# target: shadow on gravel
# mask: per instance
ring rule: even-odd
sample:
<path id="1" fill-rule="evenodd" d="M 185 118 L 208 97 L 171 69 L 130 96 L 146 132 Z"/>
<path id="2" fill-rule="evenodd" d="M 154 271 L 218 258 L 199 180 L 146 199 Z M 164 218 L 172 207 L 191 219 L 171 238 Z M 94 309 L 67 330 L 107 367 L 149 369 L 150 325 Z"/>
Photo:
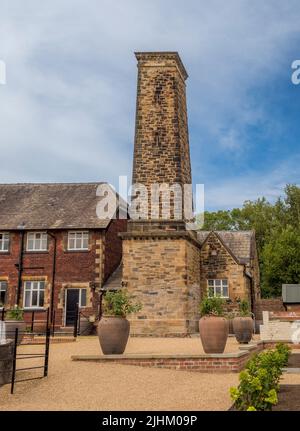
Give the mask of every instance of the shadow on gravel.
<path id="1" fill-rule="evenodd" d="M 279 401 L 277 405 L 273 407 L 273 411 L 300 411 L 300 385 L 281 385 L 280 390 L 278 394 L 278 399 Z"/>

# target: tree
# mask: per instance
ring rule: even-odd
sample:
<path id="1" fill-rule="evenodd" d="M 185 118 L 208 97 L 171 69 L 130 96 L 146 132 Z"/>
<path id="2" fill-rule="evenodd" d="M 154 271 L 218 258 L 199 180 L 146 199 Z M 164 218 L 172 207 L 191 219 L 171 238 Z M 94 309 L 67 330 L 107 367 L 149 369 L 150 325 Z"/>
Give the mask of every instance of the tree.
<path id="1" fill-rule="evenodd" d="M 265 296 L 281 296 L 282 283 L 300 283 L 300 231 L 290 225 L 278 231 L 274 232 L 268 243 L 266 243 L 262 251 L 261 258 L 263 263 L 262 280 L 262 290 Z"/>
<path id="2" fill-rule="evenodd" d="M 300 283 L 300 265 L 300 188 L 295 185 L 288 184 L 285 188 L 285 194 L 283 198 L 278 198 L 276 202 L 272 204 L 263 197 L 253 201 L 245 201 L 242 208 L 235 208 L 231 210 L 223 210 L 212 212 L 205 212 L 204 223 L 203 230 L 255 230 L 262 283 L 262 294 L 265 296 L 276 296 L 281 294 L 281 283 Z"/>

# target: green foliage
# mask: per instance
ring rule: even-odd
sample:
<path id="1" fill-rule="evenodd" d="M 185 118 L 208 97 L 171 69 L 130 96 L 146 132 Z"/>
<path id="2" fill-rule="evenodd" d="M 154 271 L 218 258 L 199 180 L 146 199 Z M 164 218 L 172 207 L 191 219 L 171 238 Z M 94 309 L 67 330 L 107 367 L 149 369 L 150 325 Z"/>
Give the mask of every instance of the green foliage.
<path id="1" fill-rule="evenodd" d="M 243 300 L 238 303 L 239 311 L 239 315 L 243 317 L 246 317 L 251 315 L 249 304 L 247 300 Z"/>
<path id="2" fill-rule="evenodd" d="M 225 300 L 219 297 L 204 297 L 200 305 L 200 312 L 201 316 L 210 315 L 218 316 L 222 316 L 224 314 L 224 310 Z"/>
<path id="3" fill-rule="evenodd" d="M 109 291 L 105 294 L 104 299 L 104 314 L 114 316 L 126 317 L 128 315 L 140 311 L 142 307 L 140 303 L 136 302 L 133 302 L 132 297 L 130 297 L 125 289 L 121 289 L 117 291 Z"/>
<path id="4" fill-rule="evenodd" d="M 261 278 L 262 292 L 262 296 L 266 297 L 277 296 L 281 296 L 281 287 L 282 283 L 300 283 L 300 255 L 299 251 L 300 241 L 300 188 L 295 185 L 287 185 L 285 188 L 285 197 L 277 199 L 273 205 L 263 197 L 253 201 L 245 201 L 242 208 L 236 208 L 227 211 L 205 212 L 204 223 L 203 230 L 255 230 Z"/>
<path id="5" fill-rule="evenodd" d="M 271 410 L 273 405 L 277 404 L 278 400 L 277 393 L 279 389 L 279 382 L 282 374 L 282 370 L 287 364 L 290 351 L 289 347 L 279 342 L 274 350 L 268 350 L 254 355 L 248 362 L 245 369 L 239 375 L 239 386 L 230 388 L 230 394 L 236 408 L 239 410 L 253 411 L 258 410 L 262 411 Z"/>
<path id="6" fill-rule="evenodd" d="M 281 287 L 283 283 L 299 283 L 300 277 L 300 231 L 289 225 L 287 227 L 277 230 L 262 250 L 261 257 L 263 262 L 262 285 L 264 290 L 268 296 L 273 295 L 277 296 L 281 295 Z"/>
<path id="7" fill-rule="evenodd" d="M 18 306 L 16 304 L 13 309 L 7 311 L 6 316 L 6 320 L 13 320 L 22 321 L 24 317 L 24 310 Z"/>

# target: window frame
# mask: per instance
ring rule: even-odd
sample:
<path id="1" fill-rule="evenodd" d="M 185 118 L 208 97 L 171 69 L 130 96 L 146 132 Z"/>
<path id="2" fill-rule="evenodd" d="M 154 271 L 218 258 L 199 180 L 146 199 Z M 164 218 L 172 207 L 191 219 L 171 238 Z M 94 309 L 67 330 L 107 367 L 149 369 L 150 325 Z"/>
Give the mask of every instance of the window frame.
<path id="1" fill-rule="evenodd" d="M 7 253 L 9 252 L 10 244 L 10 236 L 9 232 L 2 232 L 1 230 L 0 235 L 8 237 L 6 239 L 4 238 L 0 239 L 0 253 Z M 4 245 L 7 244 L 7 249 L 4 248 Z"/>
<path id="2" fill-rule="evenodd" d="M 89 240 L 90 236 L 89 235 L 89 231 L 85 230 L 81 230 L 83 231 L 68 231 L 67 240 L 67 250 L 72 252 L 75 251 L 89 251 Z M 81 241 L 81 247 L 77 248 L 77 241 Z M 72 248 L 70 245 L 70 241 L 74 241 L 74 245 Z M 86 247 L 82 246 L 84 245 L 84 241 L 87 241 L 87 245 Z M 75 236 L 72 239 L 71 236 Z M 77 237 L 81 235 L 81 237 Z"/>
<path id="3" fill-rule="evenodd" d="M 40 280 L 36 279 L 38 280 L 25 280 L 24 283 L 24 289 L 23 306 L 24 310 L 40 309 L 44 309 L 45 301 L 46 281 L 44 280 Z M 33 291 L 37 291 L 37 305 L 32 305 L 32 301 Z M 30 291 L 30 305 L 26 307 L 26 292 Z M 44 304 L 40 305 L 40 294 L 42 290 L 43 292 L 43 303 Z M 33 289 L 33 283 L 38 283 L 38 289 Z M 30 289 L 26 288 L 28 283 L 31 285 Z M 43 283 L 43 287 L 41 290 L 41 283 Z"/>
<path id="4" fill-rule="evenodd" d="M 229 284 L 228 279 L 220 278 L 216 279 L 207 279 L 207 289 L 208 297 L 219 297 L 225 299 L 229 299 Z M 217 294 L 216 292 L 216 288 L 219 287 L 220 287 L 221 294 Z M 224 288 L 227 288 L 227 294 L 225 297 L 224 292 Z M 210 294 L 210 289 L 213 288 L 213 295 Z M 216 285 L 218 284 L 215 282 L 220 282 L 220 285 Z M 214 283 L 210 285 L 210 282 L 212 282 Z"/>
<path id="5" fill-rule="evenodd" d="M 8 290 L 8 284 L 7 280 L 0 280 L 0 294 L 1 292 L 5 292 L 4 295 L 4 301 L 2 306 L 0 301 L 0 310 L 4 308 L 6 303 L 7 298 L 6 297 Z M 6 285 L 5 289 L 2 288 L 2 284 L 5 284 Z"/>
<path id="6" fill-rule="evenodd" d="M 48 250 L 48 236 L 47 232 L 43 231 L 34 231 L 32 232 L 27 232 L 26 239 L 26 252 L 47 252 Z M 40 248 L 37 248 L 35 247 L 36 241 L 40 241 Z M 29 241 L 33 241 L 33 248 L 29 248 Z M 46 239 L 46 246 L 45 248 L 41 248 L 42 244 Z M 36 238 L 36 235 L 39 235 L 37 234 L 41 235 L 41 238 L 39 239 Z M 34 238 L 33 239 L 29 238 L 33 235 L 34 235 Z M 44 235 L 44 239 L 43 237 Z"/>

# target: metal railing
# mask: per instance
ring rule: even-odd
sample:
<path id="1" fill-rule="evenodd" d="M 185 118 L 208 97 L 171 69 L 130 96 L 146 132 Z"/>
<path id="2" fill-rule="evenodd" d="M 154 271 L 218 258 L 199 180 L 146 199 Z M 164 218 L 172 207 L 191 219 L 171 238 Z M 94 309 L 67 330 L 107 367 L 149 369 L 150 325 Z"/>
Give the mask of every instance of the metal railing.
<path id="1" fill-rule="evenodd" d="M 15 393 L 14 392 L 15 384 L 22 382 L 40 379 L 46 377 L 48 374 L 49 354 L 50 348 L 50 336 L 49 313 L 49 308 L 47 311 L 47 326 L 45 332 L 45 340 L 43 344 L 39 341 L 40 342 L 28 342 L 28 340 L 24 343 L 22 343 L 22 338 L 29 332 L 25 331 L 20 331 L 18 327 L 15 328 L 13 339 L 13 345 L 12 354 L 5 358 L 1 358 L 0 361 L 5 361 L 9 364 L 11 361 L 11 375 L 10 379 L 11 389 L 11 394 Z M 42 365 L 18 368 L 16 363 L 20 360 L 36 359 L 38 358 L 43 358 L 43 362 Z M 16 377 L 18 372 L 23 371 L 33 371 L 34 370 L 43 370 L 42 375 L 39 376 L 22 378 L 19 379 Z M 44 343 L 44 351 L 36 353 L 37 352 L 32 352 L 26 353 L 18 351 L 19 347 L 25 348 L 36 345 L 42 346 Z M 1 374 L 6 374 L 6 376 L 8 372 L 5 368 L 5 370 L 0 371 Z M 9 335 L 10 331 L 7 331 L 6 335 Z"/>

